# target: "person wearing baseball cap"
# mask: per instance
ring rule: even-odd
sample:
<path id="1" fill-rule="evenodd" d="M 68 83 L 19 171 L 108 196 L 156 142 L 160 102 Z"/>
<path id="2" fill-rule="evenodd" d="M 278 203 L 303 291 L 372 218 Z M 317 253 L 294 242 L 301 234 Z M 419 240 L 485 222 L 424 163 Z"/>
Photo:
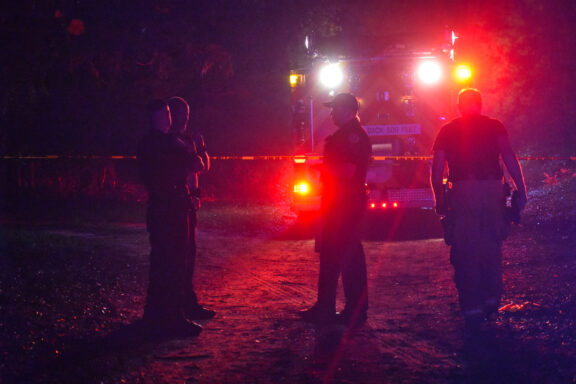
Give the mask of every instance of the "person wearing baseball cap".
<path id="1" fill-rule="evenodd" d="M 358 101 L 355 96 L 349 93 L 341 93 L 336 95 L 333 100 L 323 103 L 324 106 L 334 109 L 335 108 L 344 108 L 351 112 L 350 113 L 354 112 L 355 114 L 359 111 L 359 106 Z"/>
<path id="2" fill-rule="evenodd" d="M 358 117 L 359 103 L 355 96 L 349 93 L 341 93 L 323 104 L 332 109 L 330 115 L 337 128 L 336 132 L 326 138 L 321 177 L 323 189 L 321 215 L 321 228 L 317 241 L 317 249 L 320 254 L 320 267 L 318 283 L 318 300 L 310 309 L 300 312 L 300 316 L 306 321 L 318 324 L 341 322 L 351 327 L 359 326 L 366 321 L 368 305 L 367 290 L 367 276 L 365 256 L 361 242 L 361 220 L 365 212 L 367 201 L 367 195 L 365 182 L 367 170 L 371 157 L 371 145 L 368 135 L 361 125 Z M 346 301 L 345 307 L 340 313 L 336 313 L 335 305 L 337 285 L 341 274 Z"/>

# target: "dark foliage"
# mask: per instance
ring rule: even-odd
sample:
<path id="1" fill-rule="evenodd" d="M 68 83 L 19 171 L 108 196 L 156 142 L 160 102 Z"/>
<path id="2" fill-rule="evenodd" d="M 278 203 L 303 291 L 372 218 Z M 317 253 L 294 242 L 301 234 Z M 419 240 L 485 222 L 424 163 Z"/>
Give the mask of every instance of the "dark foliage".
<path id="1" fill-rule="evenodd" d="M 54 159 L 52 160 L 10 160 L 0 162 L 0 178 L 6 181 L 0 194 L 0 211 L 24 212 L 35 213 L 46 211 L 45 219 L 67 213 L 50 211 L 47 206 L 62 207 L 72 210 L 76 207 L 100 205 L 129 209 L 136 206 L 144 207 L 148 196 L 137 174 L 136 161 L 132 159 L 115 160 L 95 159 Z M 217 160 L 212 162 L 212 168 L 209 173 L 201 175 L 202 197 L 204 201 L 230 201 L 287 203 L 291 201 L 292 162 L 286 160 L 264 161 Z"/>
<path id="2" fill-rule="evenodd" d="M 457 43 L 457 59 L 471 62 L 476 69 L 476 85 L 486 94 L 486 112 L 504 120 L 523 153 L 570 153 L 576 142 L 574 127 L 576 117 L 570 92 L 575 83 L 576 63 L 570 37 L 575 31 L 576 6 L 570 2 L 535 0 L 493 2 L 473 1 L 369 1 L 361 2 L 320 0 L 280 2 L 268 0 L 213 1 L 149 0 L 137 1 L 26 1 L 3 3 L 0 18 L 3 58 L 0 68 L 0 153 L 53 153 L 132 154 L 146 124 L 141 110 L 150 98 L 180 95 L 192 101 L 192 125 L 206 135 L 213 154 L 288 152 L 290 143 L 288 92 L 286 78 L 290 68 L 302 62 L 303 54 L 302 43 L 305 33 L 353 44 L 358 41 L 393 41 L 394 37 L 418 32 L 429 36 L 443 33 L 446 26 L 455 28 L 461 38 Z"/>

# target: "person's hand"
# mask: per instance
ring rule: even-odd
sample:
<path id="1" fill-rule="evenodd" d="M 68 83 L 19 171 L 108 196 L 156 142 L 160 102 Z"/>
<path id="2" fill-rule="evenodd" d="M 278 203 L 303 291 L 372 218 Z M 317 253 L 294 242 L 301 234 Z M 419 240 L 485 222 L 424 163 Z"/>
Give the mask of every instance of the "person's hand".
<path id="1" fill-rule="evenodd" d="M 194 210 L 199 210 L 201 206 L 201 202 L 200 198 L 193 196 L 192 197 L 192 205 Z"/>
<path id="2" fill-rule="evenodd" d="M 445 207 L 441 206 L 436 206 L 435 209 L 436 214 L 440 216 L 446 216 L 448 214 L 448 210 Z"/>
<path id="3" fill-rule="evenodd" d="M 200 133 L 194 133 L 192 137 L 192 139 L 196 147 L 197 153 L 201 154 L 205 152 L 206 150 L 206 146 L 204 138 Z"/>
<path id="4" fill-rule="evenodd" d="M 443 216 L 445 216 L 447 215 L 449 210 L 446 202 L 442 197 L 441 199 L 437 199 L 435 207 L 435 210 L 436 214 Z"/>

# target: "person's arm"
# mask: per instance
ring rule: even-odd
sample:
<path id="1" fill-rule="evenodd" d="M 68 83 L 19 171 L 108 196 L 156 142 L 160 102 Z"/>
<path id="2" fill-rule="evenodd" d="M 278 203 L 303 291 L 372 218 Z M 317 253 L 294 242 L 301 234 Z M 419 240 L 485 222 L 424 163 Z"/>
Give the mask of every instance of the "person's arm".
<path id="1" fill-rule="evenodd" d="M 519 205 L 521 210 L 525 207 L 527 201 L 526 188 L 524 178 L 521 167 L 511 146 L 507 135 L 499 135 L 497 141 L 498 147 L 503 161 L 514 182 L 517 189 L 520 195 Z"/>
<path id="2" fill-rule="evenodd" d="M 210 158 L 209 154 L 205 151 L 200 154 L 204 164 L 204 168 L 203 170 L 204 172 L 208 172 L 210 170 L 211 164 Z"/>
<path id="3" fill-rule="evenodd" d="M 196 144 L 193 142 L 189 143 L 182 139 L 176 137 L 175 140 L 176 140 L 177 150 L 181 151 L 185 162 L 186 166 L 188 172 L 196 173 L 201 172 L 205 169 L 205 164 L 201 156 L 197 155 Z"/>
<path id="4" fill-rule="evenodd" d="M 204 165 L 203 172 L 208 172 L 210 169 L 210 158 L 207 152 L 206 147 L 205 141 L 203 135 L 198 132 L 196 132 L 191 135 L 191 140 L 195 146 L 196 152 L 202 159 Z"/>
<path id="5" fill-rule="evenodd" d="M 443 214 L 447 213 L 446 201 L 445 201 L 443 181 L 443 176 L 446 158 L 445 151 L 443 150 L 436 150 L 434 153 L 432 166 L 431 171 L 431 183 L 433 191 L 435 202 L 435 209 L 438 214 Z"/>
<path id="6" fill-rule="evenodd" d="M 346 163 L 341 163 L 336 166 L 332 166 L 324 165 L 324 171 L 331 175 L 332 177 L 340 179 L 350 179 L 356 174 L 357 165 L 351 162 L 344 162 Z"/>
<path id="7" fill-rule="evenodd" d="M 193 172 L 197 173 L 202 171 L 205 169 L 205 165 L 201 157 L 197 155 L 192 155 L 191 167 Z"/>

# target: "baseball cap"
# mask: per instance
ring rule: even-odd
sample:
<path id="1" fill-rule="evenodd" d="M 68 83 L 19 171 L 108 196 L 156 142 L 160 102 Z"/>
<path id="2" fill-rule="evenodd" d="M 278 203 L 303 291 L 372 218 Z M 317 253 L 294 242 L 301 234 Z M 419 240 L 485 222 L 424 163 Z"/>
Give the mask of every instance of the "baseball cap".
<path id="1" fill-rule="evenodd" d="M 332 108 L 339 107 L 344 107 L 358 112 L 359 106 L 358 101 L 355 96 L 349 93 L 340 93 L 335 96 L 333 100 L 323 103 L 324 106 Z"/>

